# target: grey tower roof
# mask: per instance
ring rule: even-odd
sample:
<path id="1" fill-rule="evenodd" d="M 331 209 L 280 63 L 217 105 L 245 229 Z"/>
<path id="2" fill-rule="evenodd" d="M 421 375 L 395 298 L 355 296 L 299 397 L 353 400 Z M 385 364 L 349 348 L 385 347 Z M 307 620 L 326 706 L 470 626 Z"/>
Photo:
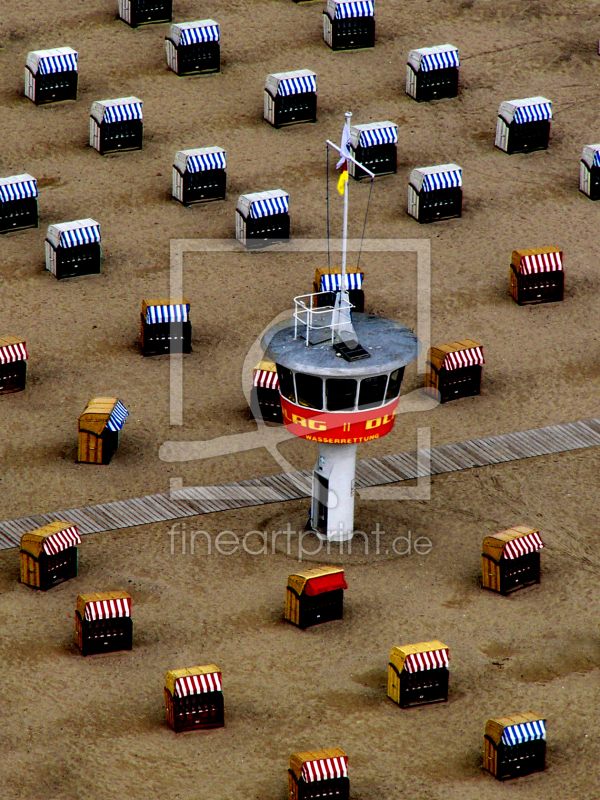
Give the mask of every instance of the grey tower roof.
<path id="1" fill-rule="evenodd" d="M 302 336 L 303 326 L 299 327 L 299 338 L 294 340 L 294 320 L 288 320 L 281 326 L 275 326 L 263 337 L 263 347 L 267 358 L 290 369 L 324 377 L 354 377 L 359 378 L 390 372 L 411 362 L 416 359 L 421 350 L 421 345 L 414 333 L 402 324 L 388 319 L 369 314 L 352 313 L 352 322 L 360 344 L 370 354 L 370 358 L 353 362 L 349 362 L 338 356 L 329 341 L 323 344 L 306 346 L 305 340 Z"/>

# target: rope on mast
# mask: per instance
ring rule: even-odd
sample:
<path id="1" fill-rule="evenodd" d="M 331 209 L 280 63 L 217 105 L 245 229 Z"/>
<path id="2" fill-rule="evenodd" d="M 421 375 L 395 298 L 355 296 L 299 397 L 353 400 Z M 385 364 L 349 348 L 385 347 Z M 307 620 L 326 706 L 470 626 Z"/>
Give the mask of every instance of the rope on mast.
<path id="1" fill-rule="evenodd" d="M 359 267 L 362 249 L 366 227 L 370 204 L 373 185 L 374 183 L 374 179 L 375 178 L 371 177 L 370 182 L 370 188 L 364 221 L 363 228 L 359 250 L 358 254 L 357 265 L 357 271 Z"/>

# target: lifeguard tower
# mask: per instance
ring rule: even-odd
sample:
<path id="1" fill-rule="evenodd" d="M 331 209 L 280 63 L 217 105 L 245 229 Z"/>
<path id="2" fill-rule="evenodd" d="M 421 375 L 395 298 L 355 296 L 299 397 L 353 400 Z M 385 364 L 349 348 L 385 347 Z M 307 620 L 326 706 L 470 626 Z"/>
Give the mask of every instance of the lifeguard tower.
<path id="1" fill-rule="evenodd" d="M 354 488 L 357 444 L 386 436 L 393 428 L 405 366 L 417 358 L 420 348 L 416 335 L 399 322 L 365 313 L 351 313 L 346 272 L 346 247 L 349 185 L 345 182 L 341 277 L 334 305 L 319 305 L 320 292 L 294 298 L 295 308 L 292 319 L 272 328 L 263 339 L 264 354 L 276 364 L 284 425 L 296 436 L 319 443 L 319 455 L 314 469 L 310 526 L 321 538 L 333 541 L 345 541 L 352 538 L 354 522 Z M 328 140 L 327 144 L 340 152 L 344 161 L 354 160 L 347 148 L 351 115 L 348 111 L 341 149 Z M 373 173 L 356 161 L 357 165 L 373 178 Z"/>

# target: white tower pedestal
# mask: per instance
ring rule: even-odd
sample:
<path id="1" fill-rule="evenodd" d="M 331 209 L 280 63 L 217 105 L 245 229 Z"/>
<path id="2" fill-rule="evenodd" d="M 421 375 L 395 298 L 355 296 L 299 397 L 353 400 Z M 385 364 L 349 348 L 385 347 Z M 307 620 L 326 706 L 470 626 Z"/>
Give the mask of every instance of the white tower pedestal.
<path id="1" fill-rule="evenodd" d="M 347 541 L 352 539 L 354 523 L 354 490 L 357 444 L 347 444 L 320 443 L 318 460 L 313 473 L 312 524 L 319 538 L 330 541 Z"/>

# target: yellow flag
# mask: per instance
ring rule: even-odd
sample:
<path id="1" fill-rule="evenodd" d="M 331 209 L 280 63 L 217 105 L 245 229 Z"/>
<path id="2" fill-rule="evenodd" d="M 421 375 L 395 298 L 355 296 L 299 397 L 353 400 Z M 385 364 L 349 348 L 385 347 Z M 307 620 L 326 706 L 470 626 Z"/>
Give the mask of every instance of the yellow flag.
<path id="1" fill-rule="evenodd" d="M 348 180 L 348 173 L 347 166 L 345 165 L 341 174 L 338 181 L 337 189 L 340 195 L 344 195 L 345 191 L 345 184 Z"/>

